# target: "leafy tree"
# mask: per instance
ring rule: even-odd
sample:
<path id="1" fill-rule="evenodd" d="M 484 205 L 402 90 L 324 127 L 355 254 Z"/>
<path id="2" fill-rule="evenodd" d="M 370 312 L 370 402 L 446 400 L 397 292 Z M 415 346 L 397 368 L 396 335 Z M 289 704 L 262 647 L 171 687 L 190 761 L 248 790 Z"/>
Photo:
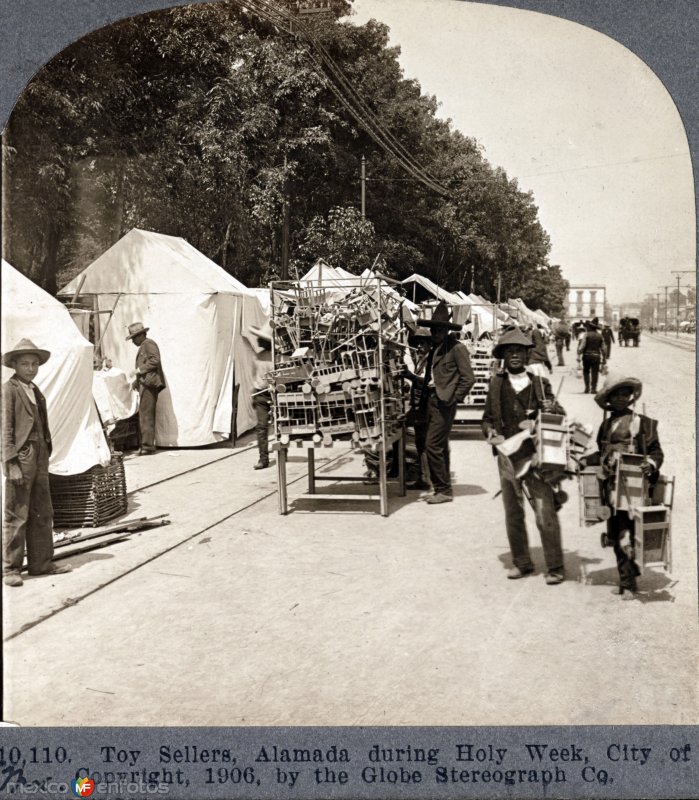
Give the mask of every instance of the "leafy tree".
<path id="1" fill-rule="evenodd" d="M 289 199 L 292 261 L 302 271 L 320 255 L 355 272 L 371 266 L 379 253 L 381 268 L 399 279 L 418 270 L 450 289 L 471 288 L 494 297 L 499 279 L 504 293 L 529 299 L 546 310 L 556 307 L 564 284 L 557 267 L 548 267 L 549 239 L 539 223 L 533 196 L 519 190 L 516 181 L 486 162 L 479 144 L 437 117 L 438 101 L 423 94 L 417 81 L 403 78 L 396 48 L 388 47 L 388 28 L 375 20 L 358 27 L 342 17 L 349 4 L 336 0 L 333 14 L 311 22 L 314 34 L 369 107 L 413 158 L 448 189 L 442 196 L 407 175 L 341 104 L 305 37 L 293 38 L 231 3 L 186 6 L 132 18 L 93 33 L 63 51 L 37 75 L 18 102 L 4 135 L 9 230 L 4 235 L 4 256 L 49 291 L 54 291 L 134 226 L 183 237 L 249 286 L 279 273 L 283 203 Z M 367 220 L 358 215 L 360 157 L 368 159 Z"/>

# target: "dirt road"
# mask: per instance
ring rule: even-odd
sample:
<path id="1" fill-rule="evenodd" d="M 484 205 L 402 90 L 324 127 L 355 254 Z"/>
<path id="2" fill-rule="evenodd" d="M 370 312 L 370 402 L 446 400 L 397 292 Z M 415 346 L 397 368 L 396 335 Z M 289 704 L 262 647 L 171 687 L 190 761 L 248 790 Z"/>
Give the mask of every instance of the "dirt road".
<path id="1" fill-rule="evenodd" d="M 599 547 L 600 527 L 579 527 L 577 485 L 566 483 L 570 499 L 561 512 L 567 579 L 561 586 L 545 586 L 540 542 L 530 514 L 528 527 L 538 574 L 515 582 L 504 578 L 510 563 L 494 458 L 478 433 L 456 434 L 452 449 L 456 499 L 451 505 L 428 506 L 413 495 L 391 499 L 391 516 L 381 519 L 374 506 L 317 504 L 293 499 L 300 491 L 305 466 L 300 459 L 291 462 L 290 515 L 278 516 L 274 470 L 253 473 L 254 450 L 159 454 L 126 467 L 130 479 L 148 485 L 147 468 L 166 477 L 132 495 L 134 515 L 170 512 L 173 525 L 76 559 L 71 575 L 27 581 L 22 589 L 5 589 L 5 717 L 25 725 L 330 725 L 634 724 L 699 722 L 695 482 L 694 353 L 648 336 L 639 348 L 614 348 L 611 366 L 643 379 L 645 412 L 659 420 L 667 474 L 678 476 L 673 528 L 674 574 L 656 570 L 643 574 L 638 596 L 627 600 L 611 594 L 617 577 L 612 550 Z M 565 375 L 561 398 L 570 416 L 599 426 L 602 413 L 568 367 L 554 369 L 553 386 Z M 348 453 L 332 450 L 326 470 L 359 474 L 362 464 Z"/>

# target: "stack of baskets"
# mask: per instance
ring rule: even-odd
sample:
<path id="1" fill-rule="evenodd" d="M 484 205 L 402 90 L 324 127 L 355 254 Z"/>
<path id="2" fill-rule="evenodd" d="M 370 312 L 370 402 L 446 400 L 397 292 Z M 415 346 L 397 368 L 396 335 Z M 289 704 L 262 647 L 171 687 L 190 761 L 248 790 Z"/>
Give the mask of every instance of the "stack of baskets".
<path id="1" fill-rule="evenodd" d="M 125 475 L 122 452 L 113 452 L 110 464 L 105 467 L 98 465 L 80 474 L 65 476 L 50 475 L 50 488 L 54 514 L 54 528 L 97 527 L 127 511 L 127 500 Z"/>

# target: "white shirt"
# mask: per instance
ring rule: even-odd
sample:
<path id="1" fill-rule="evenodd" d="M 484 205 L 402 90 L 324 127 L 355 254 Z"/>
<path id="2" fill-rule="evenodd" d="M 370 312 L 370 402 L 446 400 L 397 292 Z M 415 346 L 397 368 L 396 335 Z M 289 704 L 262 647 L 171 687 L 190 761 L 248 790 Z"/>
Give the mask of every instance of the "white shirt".
<path id="1" fill-rule="evenodd" d="M 35 394 L 34 392 L 35 386 L 33 383 L 26 383 L 20 380 L 20 383 L 23 389 L 30 400 L 35 406 L 37 402 Z"/>
<path id="2" fill-rule="evenodd" d="M 508 371 L 509 380 L 515 392 L 519 393 L 528 387 L 531 382 L 529 377 L 526 371 L 522 371 L 521 373 L 513 373 Z"/>

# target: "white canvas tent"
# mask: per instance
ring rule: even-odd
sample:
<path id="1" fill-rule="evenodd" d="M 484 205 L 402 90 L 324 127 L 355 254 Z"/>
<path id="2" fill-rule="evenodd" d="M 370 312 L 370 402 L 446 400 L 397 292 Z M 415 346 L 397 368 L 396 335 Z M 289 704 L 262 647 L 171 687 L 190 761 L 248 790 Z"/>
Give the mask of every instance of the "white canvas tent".
<path id="1" fill-rule="evenodd" d="M 449 305 L 454 306 L 462 305 L 465 302 L 461 296 L 443 289 L 427 277 L 414 273 L 402 281 L 403 285 L 408 289 L 408 295 L 413 302 L 421 303 L 421 299 L 429 295 L 434 299 L 438 300 L 442 300 Z"/>
<path id="2" fill-rule="evenodd" d="M 93 363 L 93 346 L 78 330 L 65 306 L 40 288 L 3 260 L 2 265 L 2 352 L 10 351 L 21 338 L 28 338 L 40 348 L 51 351 L 51 357 L 39 370 L 36 383 L 46 398 L 53 448 L 49 469 L 51 473 L 58 475 L 79 474 L 98 464 L 105 466 L 110 462 L 111 455 L 105 439 L 92 395 Z M 2 367 L 3 383 L 12 375 L 12 370 Z"/>
<path id="3" fill-rule="evenodd" d="M 199 446 L 229 438 L 232 426 L 234 384 L 239 385 L 236 419 L 239 434 L 256 424 L 251 401 L 255 344 L 246 334 L 251 324 L 260 325 L 267 318 L 257 296 L 183 239 L 133 228 L 60 291 L 60 295 L 71 296 L 80 288 L 81 297 L 92 296 L 97 310 L 114 309 L 108 323 L 104 315 L 99 319 L 103 331 L 102 351 L 114 364 L 128 373 L 133 369 L 136 350 L 132 342 L 125 340 L 130 323 L 140 321 L 150 328 L 150 334 L 159 346 L 168 387 L 159 396 L 156 420 L 156 444 L 160 446 Z"/>
<path id="4" fill-rule="evenodd" d="M 536 324 L 541 321 L 534 313 L 531 309 L 530 310 L 520 298 L 515 298 L 513 299 L 508 299 L 508 304 L 514 307 L 518 312 L 518 322 L 520 323 Z"/>

